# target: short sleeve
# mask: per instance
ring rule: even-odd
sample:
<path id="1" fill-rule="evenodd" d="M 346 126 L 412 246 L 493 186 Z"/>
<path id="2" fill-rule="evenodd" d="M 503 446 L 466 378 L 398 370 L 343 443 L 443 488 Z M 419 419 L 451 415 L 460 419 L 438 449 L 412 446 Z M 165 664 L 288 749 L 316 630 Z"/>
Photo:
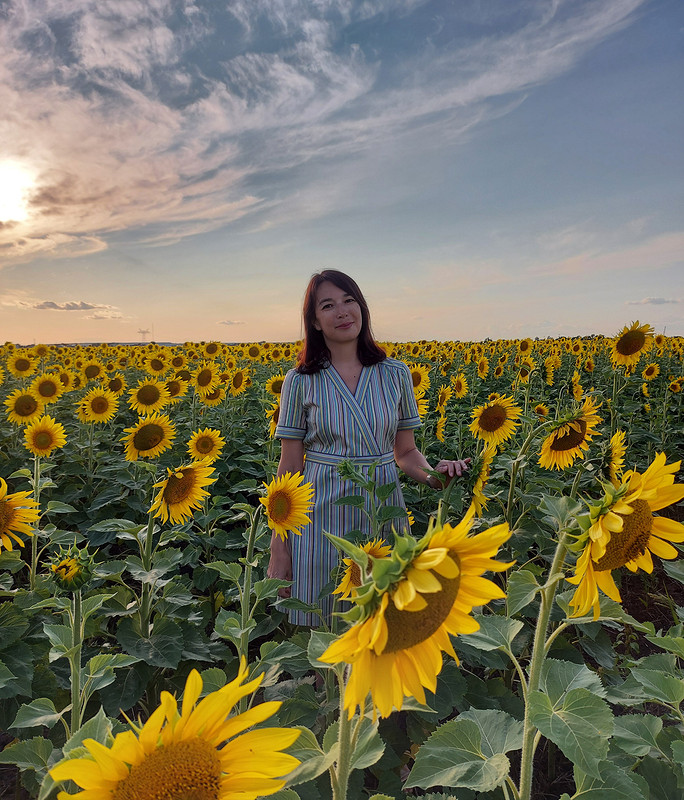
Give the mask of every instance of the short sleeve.
<path id="1" fill-rule="evenodd" d="M 281 391 L 280 408 L 278 422 L 275 432 L 275 438 L 282 439 L 296 439 L 303 440 L 306 434 L 306 420 L 304 407 L 301 394 L 302 392 L 301 375 L 294 370 L 290 370 L 285 377 Z"/>
<path id="2" fill-rule="evenodd" d="M 422 423 L 419 415 L 417 403 L 413 390 L 411 375 L 409 369 L 403 362 L 399 362 L 401 367 L 400 370 L 400 397 L 399 416 L 397 430 L 412 430 L 420 427 Z"/>

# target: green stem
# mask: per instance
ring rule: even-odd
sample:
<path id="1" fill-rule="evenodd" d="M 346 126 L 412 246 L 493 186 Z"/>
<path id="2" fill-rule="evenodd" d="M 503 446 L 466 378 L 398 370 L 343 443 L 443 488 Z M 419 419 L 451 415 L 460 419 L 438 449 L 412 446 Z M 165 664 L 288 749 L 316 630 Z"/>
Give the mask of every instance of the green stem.
<path id="1" fill-rule="evenodd" d="M 40 518 L 39 518 L 31 540 L 31 553 L 30 576 L 29 584 L 31 591 L 35 591 L 36 585 L 38 554 L 38 541 Z M 40 456 L 34 456 L 34 469 L 33 484 L 34 498 L 40 511 Z"/>
<path id="2" fill-rule="evenodd" d="M 514 505 L 515 487 L 516 479 L 519 467 L 523 456 L 526 454 L 534 439 L 541 431 L 555 423 L 555 421 L 548 421 L 532 428 L 511 466 L 511 474 L 506 509 L 506 521 L 513 531 L 512 525 Z"/>
<path id="3" fill-rule="evenodd" d="M 250 600 L 251 602 L 253 561 L 258 524 L 263 506 L 259 506 L 253 513 L 248 535 L 243 584 L 240 597 L 241 611 L 241 629 L 239 653 L 239 658 L 248 661 L 248 654 L 250 634 L 248 627 L 251 614 Z M 239 702 L 240 713 L 244 712 L 247 707 L 248 697 L 243 697 Z"/>
<path id="4" fill-rule="evenodd" d="M 352 739 L 351 722 L 348 717 L 348 712 L 344 707 L 345 689 L 346 683 L 344 674 L 345 670 L 342 668 L 336 671 L 338 679 L 340 702 L 338 742 L 339 750 L 335 773 L 336 773 L 336 781 L 333 785 L 333 800 L 347 800 L 347 792 L 349 777 L 351 771 Z"/>
<path id="5" fill-rule="evenodd" d="M 83 629 L 81 597 L 81 590 L 79 589 L 74 592 L 72 603 L 72 652 L 70 656 L 71 678 L 71 728 L 70 732 L 72 736 L 80 729 L 82 716 L 81 701 L 81 656 L 83 637 Z"/>
<path id="6" fill-rule="evenodd" d="M 553 580 L 541 590 L 541 599 L 534 640 L 529 672 L 527 700 L 525 710 L 519 793 L 520 800 L 531 800 L 534 752 L 536 748 L 535 737 L 537 730 L 531 721 L 529 699 L 539 688 L 542 669 L 546 653 L 546 636 L 550 615 L 559 581 Z M 565 531 L 561 531 L 549 575 L 553 577 L 559 573 L 562 567 L 567 552 Z"/>
<path id="7" fill-rule="evenodd" d="M 150 625 L 152 607 L 153 587 L 147 580 L 142 585 L 140 605 L 140 627 L 141 633 L 144 638 L 149 638 L 151 630 Z M 148 523 L 144 546 L 141 550 L 141 558 L 144 570 L 149 573 L 152 569 L 153 547 L 154 519 L 152 512 L 148 513 Z"/>

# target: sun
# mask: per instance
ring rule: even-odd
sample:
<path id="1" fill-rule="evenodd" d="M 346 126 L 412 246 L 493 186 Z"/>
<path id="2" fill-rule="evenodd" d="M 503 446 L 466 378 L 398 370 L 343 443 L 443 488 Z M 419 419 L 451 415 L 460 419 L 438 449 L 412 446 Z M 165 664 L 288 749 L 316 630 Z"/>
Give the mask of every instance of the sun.
<path id="1" fill-rule="evenodd" d="M 0 223 L 15 222 L 21 222 L 27 219 L 29 215 L 29 195 L 35 184 L 35 178 L 33 174 L 27 167 L 16 161 L 0 161 Z"/>

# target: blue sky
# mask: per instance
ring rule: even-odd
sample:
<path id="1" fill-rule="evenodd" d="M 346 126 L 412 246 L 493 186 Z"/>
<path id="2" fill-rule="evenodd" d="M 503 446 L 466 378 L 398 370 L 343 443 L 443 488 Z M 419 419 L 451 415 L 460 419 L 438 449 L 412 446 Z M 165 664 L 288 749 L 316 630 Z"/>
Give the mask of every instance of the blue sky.
<path id="1" fill-rule="evenodd" d="M 255 0 L 6 0 L 0 12 L 0 286 L 0 341 L 134 341 L 142 329 L 158 340 L 292 340 L 300 335 L 300 303 L 307 280 L 316 269 L 334 267 L 354 275 L 368 297 L 378 338 L 396 340 L 612 334 L 636 318 L 672 335 L 684 335 L 684 235 L 682 186 L 684 7 L 679 0 Z"/>

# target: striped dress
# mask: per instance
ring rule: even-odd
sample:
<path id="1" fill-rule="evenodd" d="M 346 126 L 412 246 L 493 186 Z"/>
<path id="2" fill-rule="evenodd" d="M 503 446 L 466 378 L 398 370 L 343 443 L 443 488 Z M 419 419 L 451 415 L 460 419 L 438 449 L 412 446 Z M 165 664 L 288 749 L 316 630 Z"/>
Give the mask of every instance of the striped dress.
<path id="1" fill-rule="evenodd" d="M 292 597 L 320 606 L 329 622 L 333 607 L 333 595 L 318 596 L 331 579 L 331 572 L 339 565 L 339 553 L 321 532 L 342 536 L 353 530 L 370 531 L 368 519 L 361 509 L 351 506 L 336 506 L 333 501 L 344 496 L 363 493 L 353 483 L 340 478 L 336 467 L 342 459 L 349 459 L 362 466 L 379 460 L 376 476 L 377 485 L 395 482 L 397 487 L 386 502 L 390 505 L 404 506 L 393 450 L 397 430 L 417 428 L 421 425 L 408 368 L 403 362 L 388 358 L 378 364 L 362 368 L 356 391 L 352 392 L 332 365 L 310 376 L 290 370 L 285 378 L 281 394 L 281 409 L 275 434 L 278 439 L 302 439 L 305 451 L 304 477 L 314 488 L 314 504 L 310 524 L 302 529 L 302 535 L 291 536 L 293 575 Z M 316 615 L 290 610 L 290 621 L 296 624 L 314 626 L 321 623 Z"/>

